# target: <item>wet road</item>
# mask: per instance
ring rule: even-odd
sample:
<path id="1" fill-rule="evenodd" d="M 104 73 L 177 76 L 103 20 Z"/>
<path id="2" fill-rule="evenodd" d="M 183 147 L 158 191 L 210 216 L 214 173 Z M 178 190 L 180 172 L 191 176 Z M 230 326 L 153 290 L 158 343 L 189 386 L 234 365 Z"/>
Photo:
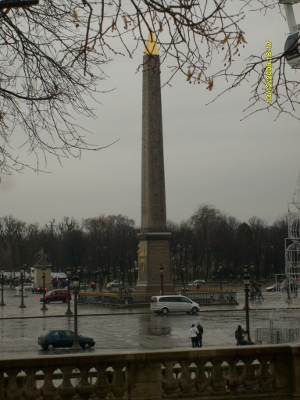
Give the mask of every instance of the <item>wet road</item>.
<path id="1" fill-rule="evenodd" d="M 138 308 L 129 310 L 125 309 L 83 305 L 78 305 L 78 330 L 81 334 L 91 336 L 96 340 L 96 347 L 91 351 L 101 353 L 117 349 L 126 350 L 190 348 L 191 344 L 188 338 L 190 325 L 200 320 L 204 330 L 203 347 L 230 346 L 235 345 L 234 332 L 238 324 L 245 325 L 245 312 L 243 308 L 243 293 L 238 293 L 239 306 L 227 306 L 222 309 L 212 306 L 202 307 L 202 311 L 196 316 L 184 314 L 175 314 L 164 316 L 150 313 L 148 309 Z M 27 307 L 23 309 L 19 308 L 20 298 L 14 296 L 13 289 L 5 292 L 5 300 L 6 306 L 0 307 L 0 356 L 15 358 L 21 356 L 42 356 L 49 353 L 39 349 L 37 342 L 37 336 L 47 329 L 73 329 L 74 318 L 64 315 L 68 305 L 62 303 L 48 304 L 48 312 L 41 311 L 40 295 L 29 293 L 24 300 Z M 255 341 L 255 328 L 269 328 L 269 319 L 282 313 L 283 317 L 290 314 L 297 318 L 300 305 L 296 298 L 292 305 L 287 304 L 281 293 L 266 293 L 264 302 L 250 302 L 250 318 L 251 338 Z"/>

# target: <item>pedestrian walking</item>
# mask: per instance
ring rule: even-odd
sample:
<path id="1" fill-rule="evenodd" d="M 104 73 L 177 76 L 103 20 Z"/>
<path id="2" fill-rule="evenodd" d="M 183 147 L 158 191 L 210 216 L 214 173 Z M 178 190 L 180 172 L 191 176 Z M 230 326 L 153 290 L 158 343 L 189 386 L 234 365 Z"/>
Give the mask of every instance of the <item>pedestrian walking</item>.
<path id="1" fill-rule="evenodd" d="M 258 300 L 260 300 L 260 297 L 264 302 L 264 298 L 262 294 L 261 286 L 258 287 L 258 291 L 259 297 L 258 295 Z"/>
<path id="2" fill-rule="evenodd" d="M 198 347 L 198 330 L 195 325 L 196 324 L 192 324 L 190 329 L 190 333 L 189 338 L 192 342 L 192 347 L 194 348 Z"/>
<path id="3" fill-rule="evenodd" d="M 197 343 L 199 348 L 203 347 L 202 346 L 202 340 L 203 332 L 204 332 L 203 328 L 200 323 L 200 321 L 197 326 L 198 333 L 197 335 L 198 343 Z"/>
<path id="4" fill-rule="evenodd" d="M 258 286 L 257 284 L 255 288 L 256 292 L 256 296 L 255 296 L 259 301 L 260 299 L 264 300 L 262 293 L 261 287 L 262 286 L 258 284 Z"/>
<path id="5" fill-rule="evenodd" d="M 244 345 L 244 334 L 248 333 L 246 331 L 242 329 L 241 325 L 238 325 L 238 327 L 236 331 L 235 332 L 235 337 L 237 341 L 237 346 Z"/>

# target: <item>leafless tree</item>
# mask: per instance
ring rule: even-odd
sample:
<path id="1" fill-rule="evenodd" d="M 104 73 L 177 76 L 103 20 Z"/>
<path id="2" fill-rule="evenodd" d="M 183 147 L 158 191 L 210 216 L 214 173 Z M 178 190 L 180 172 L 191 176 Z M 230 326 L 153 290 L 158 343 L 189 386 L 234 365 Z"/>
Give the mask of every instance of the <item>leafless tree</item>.
<path id="1" fill-rule="evenodd" d="M 278 117 L 283 113 L 288 114 L 293 117 L 299 119 L 299 98 L 300 88 L 299 81 L 287 63 L 285 57 L 290 49 L 286 51 L 282 50 L 279 54 L 274 54 L 271 41 L 266 40 L 265 45 L 265 51 L 261 54 L 249 54 L 242 69 L 234 72 L 230 68 L 227 69 L 227 63 L 224 64 L 226 69 L 218 71 L 214 76 L 215 79 L 225 77 L 229 80 L 230 84 L 218 97 L 249 80 L 251 75 L 253 82 L 250 97 L 250 104 L 247 108 L 245 118 L 259 111 L 270 110 L 274 110 Z M 256 1 L 243 0 L 241 10 L 246 13 L 249 12 L 263 13 L 266 17 L 266 21 L 272 21 L 275 14 L 280 13 L 283 19 L 286 19 L 283 9 L 284 0 L 254 0 Z M 299 37 L 296 46 L 300 54 Z M 237 50 L 232 54 L 237 54 Z"/>
<path id="2" fill-rule="evenodd" d="M 240 54 L 241 48 L 246 45 L 246 38 L 240 25 L 250 7 L 272 12 L 279 7 L 273 0 L 257 0 L 237 2 L 226 0 L 129 0 L 122 2 L 118 0 L 91 1 L 87 0 L 41 0 L 39 5 L 18 7 L 8 6 L 9 1 L 0 1 L 0 30 L 1 44 L 0 85 L 0 147 L 1 151 L 0 172 L 8 173 L 28 167 L 38 170 L 47 169 L 47 159 L 50 154 L 58 158 L 73 156 L 78 157 L 83 149 L 96 150 L 102 148 L 89 142 L 91 132 L 79 125 L 76 116 L 81 114 L 88 119 L 95 116 L 87 101 L 92 97 L 96 102 L 96 93 L 101 91 L 100 81 L 106 78 L 105 69 L 113 57 L 126 56 L 132 57 L 140 44 L 144 45 L 149 32 L 153 32 L 160 48 L 161 62 L 166 62 L 170 68 L 169 82 L 179 71 L 183 72 L 188 83 L 204 83 L 206 90 L 212 90 L 218 78 L 228 80 L 228 90 L 240 84 L 252 74 L 257 75 L 252 97 L 254 106 L 265 96 L 265 55 L 250 55 L 249 61 L 241 71 L 236 71 L 232 63 Z M 299 105 L 297 98 L 299 91 L 298 81 L 288 81 L 283 53 L 273 58 L 273 102 L 261 107 L 275 107 L 279 113 L 286 111 L 288 102 L 293 110 Z M 20 156 L 19 147 L 36 156 L 36 163 L 34 167 Z M 224 62 L 220 66 L 215 60 L 224 56 Z"/>
<path id="3" fill-rule="evenodd" d="M 97 92 L 97 82 L 104 77 L 101 67 L 108 60 L 96 51 L 91 50 L 88 43 L 90 18 L 89 5 L 84 9 L 82 2 L 65 0 L 53 1 L 45 1 L 34 7 L 5 8 L 0 11 L 1 62 L 0 67 L 0 99 L 1 103 L 0 121 L 1 149 L 0 172 L 9 174 L 14 170 L 19 170 L 28 165 L 24 159 L 19 157 L 18 147 L 25 147 L 26 152 L 37 155 L 35 169 L 40 170 L 40 158 L 44 156 L 44 164 L 47 165 L 47 157 L 50 153 L 58 158 L 72 156 L 79 157 L 82 149 L 98 149 L 99 147 L 91 145 L 86 138 L 88 131 L 78 125 L 75 114 L 82 114 L 87 117 L 94 117 L 93 110 L 87 106 L 86 99 Z M 79 21 L 76 11 L 78 4 L 82 11 Z M 92 22 L 96 26 L 96 16 Z"/>

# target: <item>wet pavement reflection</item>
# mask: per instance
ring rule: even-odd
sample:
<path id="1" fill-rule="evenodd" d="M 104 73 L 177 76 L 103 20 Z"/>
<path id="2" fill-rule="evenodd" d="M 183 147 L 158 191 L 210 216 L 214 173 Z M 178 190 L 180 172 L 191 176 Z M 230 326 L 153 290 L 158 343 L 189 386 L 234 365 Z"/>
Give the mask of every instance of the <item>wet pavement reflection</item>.
<path id="1" fill-rule="evenodd" d="M 96 342 L 95 348 L 89 351 L 102 353 L 114 350 L 137 350 L 189 348 L 191 344 L 189 338 L 189 329 L 192 323 L 200 321 L 204 329 L 203 340 L 203 347 L 219 347 L 235 345 L 234 333 L 238 324 L 245 326 L 245 312 L 243 308 L 244 293 L 238 293 L 239 306 L 225 306 L 221 307 L 213 306 L 202 307 L 202 311 L 197 316 L 185 314 L 171 314 L 164 316 L 151 313 L 148 308 L 139 308 L 125 309 L 84 305 L 79 305 L 78 332 L 93 337 Z M 37 343 L 37 338 L 44 330 L 57 328 L 73 330 L 74 322 L 73 316 L 66 316 L 67 305 L 62 303 L 48 304 L 48 311 L 40 311 L 42 305 L 39 301 L 40 295 L 29 293 L 24 300 L 26 308 L 19 308 L 20 298 L 14 296 L 13 290 L 6 290 L 5 295 L 6 306 L 0 307 L 0 356 L 14 358 L 22 356 L 31 357 L 39 357 L 50 354 L 49 352 L 41 350 Z M 264 301 L 250 302 L 250 317 L 251 339 L 255 341 L 255 328 L 268 328 L 271 315 L 281 301 L 282 293 L 267 293 Z M 286 314 L 297 312 L 299 305 L 298 300 L 284 310 Z M 71 350 L 55 351 L 63 354 Z"/>

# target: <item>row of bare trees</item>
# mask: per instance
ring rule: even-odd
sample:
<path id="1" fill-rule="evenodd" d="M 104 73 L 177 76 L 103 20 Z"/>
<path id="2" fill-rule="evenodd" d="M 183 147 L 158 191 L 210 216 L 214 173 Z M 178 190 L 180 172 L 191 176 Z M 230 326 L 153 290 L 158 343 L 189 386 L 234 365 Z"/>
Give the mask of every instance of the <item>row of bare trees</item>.
<path id="1" fill-rule="evenodd" d="M 65 217 L 61 222 L 51 221 L 41 228 L 36 224 L 27 224 L 11 216 L 6 216 L 0 219 L 0 265 L 7 271 L 17 271 L 25 264 L 30 267 L 36 263 L 35 255 L 42 249 L 47 257 L 47 261 L 51 263 L 54 271 L 66 271 L 69 266 L 73 271 L 80 267 L 87 279 L 100 280 L 118 279 L 122 276 L 130 284 L 134 283 L 136 276 L 138 242 L 137 237 L 138 229 L 133 220 L 122 215 L 102 216 L 78 222 L 73 218 Z M 168 222 L 168 228 L 172 233 L 170 248 L 170 257 L 173 278 L 182 281 L 201 278 L 207 280 L 218 278 L 217 272 L 222 264 L 222 278 L 236 279 L 243 274 L 244 265 L 254 264 L 254 272 L 257 279 L 265 278 L 275 273 L 284 273 L 284 240 L 287 236 L 287 216 L 281 217 L 270 226 L 263 220 L 257 217 L 251 217 L 247 223 L 240 223 L 236 218 L 228 216 L 209 205 L 201 205 L 189 220 L 178 223 Z"/>
<path id="2" fill-rule="evenodd" d="M 288 229 L 287 216 L 279 217 L 271 226 L 265 221 L 255 216 L 247 222 L 242 223 L 232 216 L 228 216 L 211 206 L 205 205 L 199 207 L 189 220 L 178 225 L 171 223 L 170 228 L 173 234 L 171 249 L 171 262 L 176 278 L 180 277 L 181 281 L 189 281 L 195 279 L 219 279 L 222 273 L 222 278 L 233 279 L 242 279 L 245 266 L 253 269 L 252 273 L 256 279 L 267 278 L 277 273 L 284 273 L 285 265 L 285 241 Z"/>

